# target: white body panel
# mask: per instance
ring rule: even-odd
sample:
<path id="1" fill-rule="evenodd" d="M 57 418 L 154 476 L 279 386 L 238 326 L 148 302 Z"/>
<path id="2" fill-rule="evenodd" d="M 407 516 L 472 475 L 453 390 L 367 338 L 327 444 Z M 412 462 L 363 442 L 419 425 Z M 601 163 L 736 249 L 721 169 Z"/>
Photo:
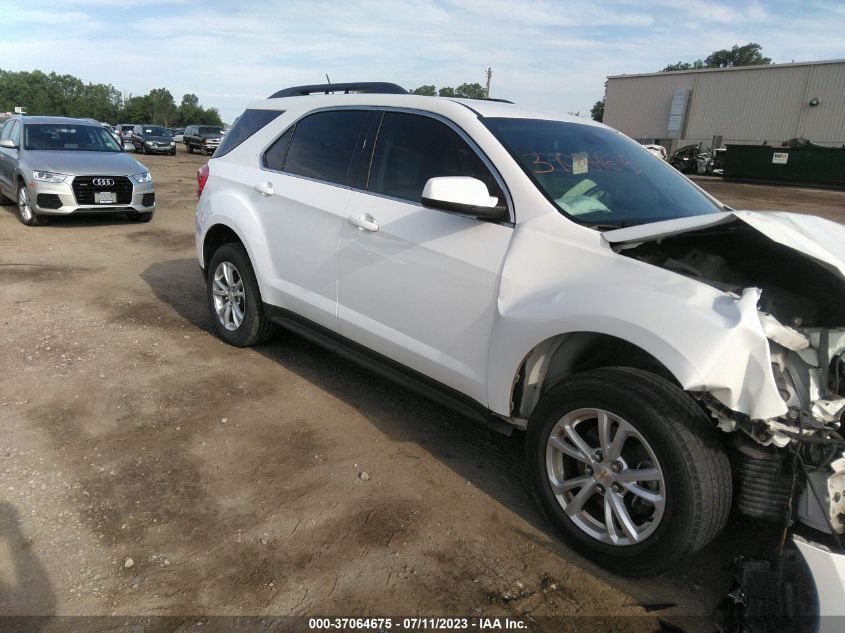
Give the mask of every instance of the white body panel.
<path id="1" fill-rule="evenodd" d="M 841 633 L 843 618 L 845 614 L 845 555 L 835 554 L 823 547 L 795 537 L 794 542 L 807 563 L 815 584 L 819 602 L 820 625 L 817 633 Z"/>
<path id="2" fill-rule="evenodd" d="M 341 335 L 426 375 L 486 405 L 489 342 L 497 312 L 497 298 L 501 268 L 513 229 L 423 207 L 417 204 L 355 192 L 349 202 L 347 217 L 368 215 L 380 226 L 377 231 L 360 229 L 348 222 L 343 222 L 339 264 L 339 318 Z"/>

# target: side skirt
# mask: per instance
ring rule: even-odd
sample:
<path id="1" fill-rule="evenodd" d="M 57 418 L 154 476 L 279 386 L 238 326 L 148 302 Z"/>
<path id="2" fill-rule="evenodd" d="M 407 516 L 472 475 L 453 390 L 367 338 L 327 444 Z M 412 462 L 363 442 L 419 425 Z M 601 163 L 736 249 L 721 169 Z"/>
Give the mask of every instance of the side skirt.
<path id="1" fill-rule="evenodd" d="M 485 406 L 469 397 L 421 373 L 323 327 L 288 310 L 264 303 L 265 314 L 275 323 L 381 376 L 397 383 L 475 422 L 505 435 L 510 435 L 514 427 L 488 410 Z"/>

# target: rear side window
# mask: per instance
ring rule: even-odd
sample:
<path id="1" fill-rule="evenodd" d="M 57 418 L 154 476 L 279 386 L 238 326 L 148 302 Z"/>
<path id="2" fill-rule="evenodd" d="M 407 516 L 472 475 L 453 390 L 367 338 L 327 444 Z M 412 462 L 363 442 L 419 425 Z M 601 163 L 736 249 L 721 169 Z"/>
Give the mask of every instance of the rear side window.
<path id="1" fill-rule="evenodd" d="M 316 113 L 300 120 L 296 125 L 284 164 L 284 171 L 290 173 L 342 185 L 351 185 L 353 180 L 350 168 L 353 156 L 360 140 L 363 136 L 370 113 L 366 111 L 348 110 L 341 110 Z"/>
<path id="2" fill-rule="evenodd" d="M 227 154 L 251 136 L 281 115 L 284 111 L 276 110 L 267 110 L 247 109 L 241 116 L 237 118 L 229 132 L 223 137 L 219 146 L 215 153 L 215 158 Z"/>
<path id="3" fill-rule="evenodd" d="M 497 197 L 500 204 L 504 204 L 505 198 L 493 175 L 478 155 L 459 134 L 445 124 L 429 117 L 410 114 L 387 112 L 384 117 L 378 136 L 370 174 L 368 190 L 377 193 L 414 202 L 420 202 L 423 189 L 427 181 L 432 177 L 461 176 L 473 177 L 485 183 L 491 196 Z"/>
<path id="4" fill-rule="evenodd" d="M 269 169 L 276 171 L 283 171 L 285 158 L 294 127 L 291 127 L 268 148 L 264 155 L 264 165 Z"/>

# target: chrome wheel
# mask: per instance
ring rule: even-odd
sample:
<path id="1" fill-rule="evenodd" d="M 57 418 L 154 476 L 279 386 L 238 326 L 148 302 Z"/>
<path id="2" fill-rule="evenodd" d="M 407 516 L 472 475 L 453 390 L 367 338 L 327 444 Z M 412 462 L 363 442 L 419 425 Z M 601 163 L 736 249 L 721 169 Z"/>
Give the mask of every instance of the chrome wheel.
<path id="1" fill-rule="evenodd" d="M 212 289 L 214 308 L 220 322 L 226 330 L 233 331 L 237 330 L 243 322 L 246 305 L 243 280 L 237 268 L 231 262 L 223 261 L 217 267 L 214 273 Z"/>
<path id="2" fill-rule="evenodd" d="M 652 448 L 641 434 L 625 420 L 605 410 L 588 408 L 571 411 L 558 421 L 551 431 L 546 446 L 546 473 L 555 498 L 571 521 L 581 530 L 598 541 L 617 546 L 628 546 L 643 542 L 658 528 L 665 510 L 665 488 L 664 475 Z"/>
<path id="3" fill-rule="evenodd" d="M 27 191 L 25 187 L 21 186 L 18 193 L 18 207 L 21 219 L 26 223 L 28 223 L 32 221 L 34 214 L 28 200 Z"/>

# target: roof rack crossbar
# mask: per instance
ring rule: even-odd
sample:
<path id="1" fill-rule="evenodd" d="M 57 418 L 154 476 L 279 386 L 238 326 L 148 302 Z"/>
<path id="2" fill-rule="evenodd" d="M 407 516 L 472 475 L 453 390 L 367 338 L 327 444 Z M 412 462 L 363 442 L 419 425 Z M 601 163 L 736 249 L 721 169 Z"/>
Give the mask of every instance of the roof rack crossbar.
<path id="1" fill-rule="evenodd" d="M 322 93 L 326 94 L 337 93 L 394 94 L 409 94 L 406 90 L 395 84 L 386 82 L 354 82 L 350 83 L 320 84 L 297 86 L 287 88 L 277 91 L 268 98 L 278 98 L 296 96 L 305 96 L 316 93 Z"/>

